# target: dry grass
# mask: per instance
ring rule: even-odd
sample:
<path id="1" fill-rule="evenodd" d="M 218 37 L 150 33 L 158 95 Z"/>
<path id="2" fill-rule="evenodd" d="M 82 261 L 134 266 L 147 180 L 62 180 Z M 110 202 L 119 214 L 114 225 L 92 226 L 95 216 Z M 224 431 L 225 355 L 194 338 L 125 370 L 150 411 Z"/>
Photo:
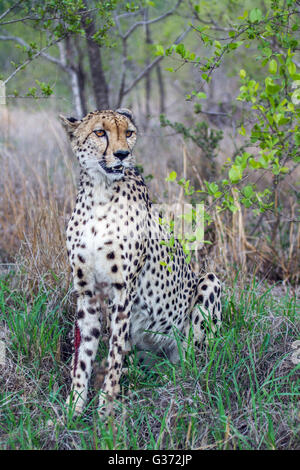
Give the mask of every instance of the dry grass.
<path id="1" fill-rule="evenodd" d="M 7 262 L 18 260 L 17 266 L 21 270 L 25 270 L 27 287 L 34 288 L 41 282 L 51 285 L 52 281 L 60 278 L 65 287 L 69 284 L 67 259 L 65 247 L 65 227 L 74 203 L 76 182 L 75 167 L 69 155 L 68 147 L 58 123 L 46 113 L 40 113 L 29 119 L 26 112 L 20 110 L 16 112 L 9 112 L 9 118 L 1 120 L 1 132 L 5 137 L 2 142 L 1 151 L 1 165 L 2 169 L 0 185 L 1 189 L 0 223 L 2 234 L 0 247 L 2 260 Z M 18 133 L 13 135 L 13 129 L 18 129 Z M 34 136 L 34 147 L 32 142 Z"/>

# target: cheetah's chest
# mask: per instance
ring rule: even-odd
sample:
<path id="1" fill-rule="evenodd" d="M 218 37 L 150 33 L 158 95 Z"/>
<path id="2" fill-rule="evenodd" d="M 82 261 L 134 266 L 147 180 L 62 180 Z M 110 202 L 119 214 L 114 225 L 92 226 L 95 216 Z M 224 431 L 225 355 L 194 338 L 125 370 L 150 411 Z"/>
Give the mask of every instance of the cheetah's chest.
<path id="1" fill-rule="evenodd" d="M 142 202 L 129 204 L 127 194 L 123 196 L 117 193 L 115 196 L 111 196 L 109 202 L 98 201 L 94 199 L 87 201 L 83 198 L 77 202 L 74 212 L 67 229 L 67 246 L 72 266 L 74 270 L 77 262 L 82 263 L 86 275 L 90 278 L 94 277 L 98 280 L 110 280 L 114 282 L 125 282 L 131 280 L 130 266 L 138 267 L 143 257 L 144 243 L 147 236 L 144 229 L 147 225 L 147 213 L 146 206 Z"/>

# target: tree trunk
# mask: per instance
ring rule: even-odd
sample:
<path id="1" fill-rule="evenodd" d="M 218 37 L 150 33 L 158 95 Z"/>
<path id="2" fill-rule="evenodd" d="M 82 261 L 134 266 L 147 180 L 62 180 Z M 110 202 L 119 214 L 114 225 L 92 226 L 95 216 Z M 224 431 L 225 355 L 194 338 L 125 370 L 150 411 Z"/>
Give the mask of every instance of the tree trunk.
<path id="1" fill-rule="evenodd" d="M 164 82 L 160 65 L 159 63 L 156 68 L 157 76 L 159 91 L 159 110 L 160 114 L 164 114 L 165 112 L 165 91 Z"/>
<path id="2" fill-rule="evenodd" d="M 74 69 L 70 68 L 69 72 L 73 97 L 76 116 L 79 120 L 83 117 L 85 113 L 84 114 L 80 93 L 80 89 L 78 77 L 77 73 Z"/>
<path id="3" fill-rule="evenodd" d="M 82 105 L 83 116 L 87 114 L 88 110 L 87 109 L 85 90 L 86 80 L 86 73 L 84 72 L 83 61 L 83 54 L 79 43 L 78 38 L 75 37 L 75 46 L 77 54 L 77 68 L 78 80 L 80 97 Z"/>
<path id="4" fill-rule="evenodd" d="M 146 102 L 145 117 L 145 128 L 148 127 L 148 121 L 150 117 L 151 113 L 150 103 L 151 97 L 151 70 L 149 70 L 146 75 L 145 80 L 145 98 Z M 146 49 L 146 66 L 149 66 L 150 62 L 149 53 L 149 47 L 152 43 L 151 35 L 149 26 L 147 23 L 145 26 L 145 33 L 146 39 L 145 37 Z M 148 21 L 148 8 L 146 8 L 144 16 L 144 22 Z"/>
<path id="5" fill-rule="evenodd" d="M 89 14 L 85 15 L 82 21 L 82 26 L 84 30 L 86 35 L 87 51 L 89 59 L 90 68 L 92 84 L 95 100 L 96 106 L 98 110 L 105 109 L 109 109 L 109 95 L 108 88 L 103 69 L 100 46 L 95 41 L 92 36 L 97 32 L 96 28 L 95 19 L 91 12 Z M 87 1 L 83 1 L 87 10 L 88 8 Z"/>
<path id="6" fill-rule="evenodd" d="M 80 119 L 87 113 L 86 108 L 86 104 L 84 91 L 85 81 L 85 77 L 81 75 L 81 67 L 82 67 L 77 47 L 76 44 L 77 54 L 77 64 L 74 52 L 74 45 L 71 38 L 67 37 L 64 42 L 61 43 L 60 47 L 61 59 L 65 64 L 65 69 L 69 75 L 71 88 L 73 97 L 73 104 L 75 109 L 76 117 Z"/>

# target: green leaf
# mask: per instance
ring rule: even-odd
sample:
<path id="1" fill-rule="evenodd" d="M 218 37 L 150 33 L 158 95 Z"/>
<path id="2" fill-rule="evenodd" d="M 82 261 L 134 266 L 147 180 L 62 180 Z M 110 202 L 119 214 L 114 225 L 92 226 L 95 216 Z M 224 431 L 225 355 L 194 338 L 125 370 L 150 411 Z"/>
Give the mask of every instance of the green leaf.
<path id="1" fill-rule="evenodd" d="M 243 205 L 247 208 L 251 207 L 252 203 L 252 201 L 251 200 L 246 198 L 242 198 L 241 201 Z"/>
<path id="2" fill-rule="evenodd" d="M 291 76 L 295 74 L 296 72 L 296 66 L 294 62 L 290 61 L 290 63 L 288 65 L 288 71 Z"/>
<path id="3" fill-rule="evenodd" d="M 200 92 L 196 93 L 196 96 L 200 99 L 206 99 L 207 97 L 207 95 L 203 92 Z"/>
<path id="4" fill-rule="evenodd" d="M 243 188 L 243 193 L 247 199 L 251 197 L 253 194 L 253 189 L 251 185 L 248 185 Z"/>
<path id="5" fill-rule="evenodd" d="M 271 77 L 266 77 L 265 82 L 266 90 L 268 94 L 272 95 L 278 92 L 281 88 L 281 86 L 276 84 Z"/>
<path id="6" fill-rule="evenodd" d="M 228 173 L 229 178 L 232 183 L 236 183 L 241 180 L 242 176 L 242 169 L 239 167 L 235 165 L 233 165 L 230 169 Z"/>
<path id="7" fill-rule="evenodd" d="M 284 174 L 288 173 L 290 169 L 287 167 L 281 167 L 279 171 Z"/>
<path id="8" fill-rule="evenodd" d="M 294 140 L 296 145 L 299 146 L 300 146 L 300 133 L 298 132 L 294 134 Z"/>
<path id="9" fill-rule="evenodd" d="M 243 20 L 247 18 L 248 16 L 248 12 L 249 11 L 245 10 L 243 16 L 239 16 L 238 19 L 242 19 Z"/>
<path id="10" fill-rule="evenodd" d="M 215 194 L 218 190 L 218 185 L 215 183 L 210 183 L 208 186 L 209 191 L 211 194 Z"/>
<path id="11" fill-rule="evenodd" d="M 31 87 L 28 89 L 28 93 L 27 91 L 26 96 L 29 96 L 36 97 L 37 89 L 36 87 Z"/>
<path id="12" fill-rule="evenodd" d="M 38 80 L 36 80 L 36 82 L 40 87 L 42 92 L 45 96 L 49 96 L 53 94 L 53 90 L 50 85 L 43 82 L 41 82 Z"/>
<path id="13" fill-rule="evenodd" d="M 277 70 L 277 64 L 276 60 L 272 59 L 269 63 L 269 72 L 272 74 L 276 74 Z"/>
<path id="14" fill-rule="evenodd" d="M 246 131 L 243 125 L 242 125 L 240 129 L 239 130 L 239 134 L 243 136 L 247 135 L 246 134 Z"/>
<path id="15" fill-rule="evenodd" d="M 272 49 L 268 47 L 264 47 L 262 51 L 264 56 L 267 56 L 265 57 L 270 58 L 272 54 Z"/>
<path id="16" fill-rule="evenodd" d="M 158 56 L 164 56 L 164 49 L 162 45 L 157 45 L 155 46 L 156 50 L 155 55 Z"/>
<path id="17" fill-rule="evenodd" d="M 259 22 L 262 18 L 262 13 L 260 9 L 259 8 L 255 8 L 250 11 L 249 19 L 251 23 Z"/>
<path id="18" fill-rule="evenodd" d="M 183 58 L 184 58 L 186 54 L 186 50 L 184 44 L 181 43 L 177 45 L 175 50 L 176 50 L 177 53 Z"/>
<path id="19" fill-rule="evenodd" d="M 171 182 L 175 181 L 177 177 L 177 173 L 174 171 L 172 171 L 166 179 L 166 181 L 170 181 Z"/>

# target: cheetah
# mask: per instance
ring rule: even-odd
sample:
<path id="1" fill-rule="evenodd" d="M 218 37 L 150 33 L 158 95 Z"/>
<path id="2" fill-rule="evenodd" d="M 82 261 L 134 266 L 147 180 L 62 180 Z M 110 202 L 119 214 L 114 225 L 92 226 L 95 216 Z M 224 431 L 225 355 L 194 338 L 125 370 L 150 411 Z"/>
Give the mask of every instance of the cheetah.
<path id="1" fill-rule="evenodd" d="M 111 405 L 120 392 L 120 381 L 124 356 L 134 346 L 139 350 L 166 354 L 173 363 L 179 361 L 177 332 L 186 338 L 193 330 L 193 340 L 197 344 L 203 340 L 208 318 L 215 332 L 221 322 L 221 283 L 213 272 L 200 277 L 195 274 L 187 262 L 181 245 L 176 239 L 172 256 L 168 245 L 159 242 L 167 237 L 156 216 L 143 178 L 136 169 L 133 151 L 137 136 L 137 130 L 132 113 L 127 109 L 92 111 L 80 120 L 59 116 L 69 137 L 72 149 L 80 164 L 80 181 L 75 207 L 67 228 L 67 249 L 72 271 L 74 288 L 77 298 L 77 308 L 74 329 L 74 349 L 71 368 L 72 384 L 67 403 L 73 405 L 75 414 L 82 413 L 87 397 L 88 385 L 103 325 L 102 305 L 99 299 L 99 286 L 106 285 L 109 333 L 108 353 L 103 383 L 99 398 L 99 415 L 104 416 L 110 413 Z"/>

